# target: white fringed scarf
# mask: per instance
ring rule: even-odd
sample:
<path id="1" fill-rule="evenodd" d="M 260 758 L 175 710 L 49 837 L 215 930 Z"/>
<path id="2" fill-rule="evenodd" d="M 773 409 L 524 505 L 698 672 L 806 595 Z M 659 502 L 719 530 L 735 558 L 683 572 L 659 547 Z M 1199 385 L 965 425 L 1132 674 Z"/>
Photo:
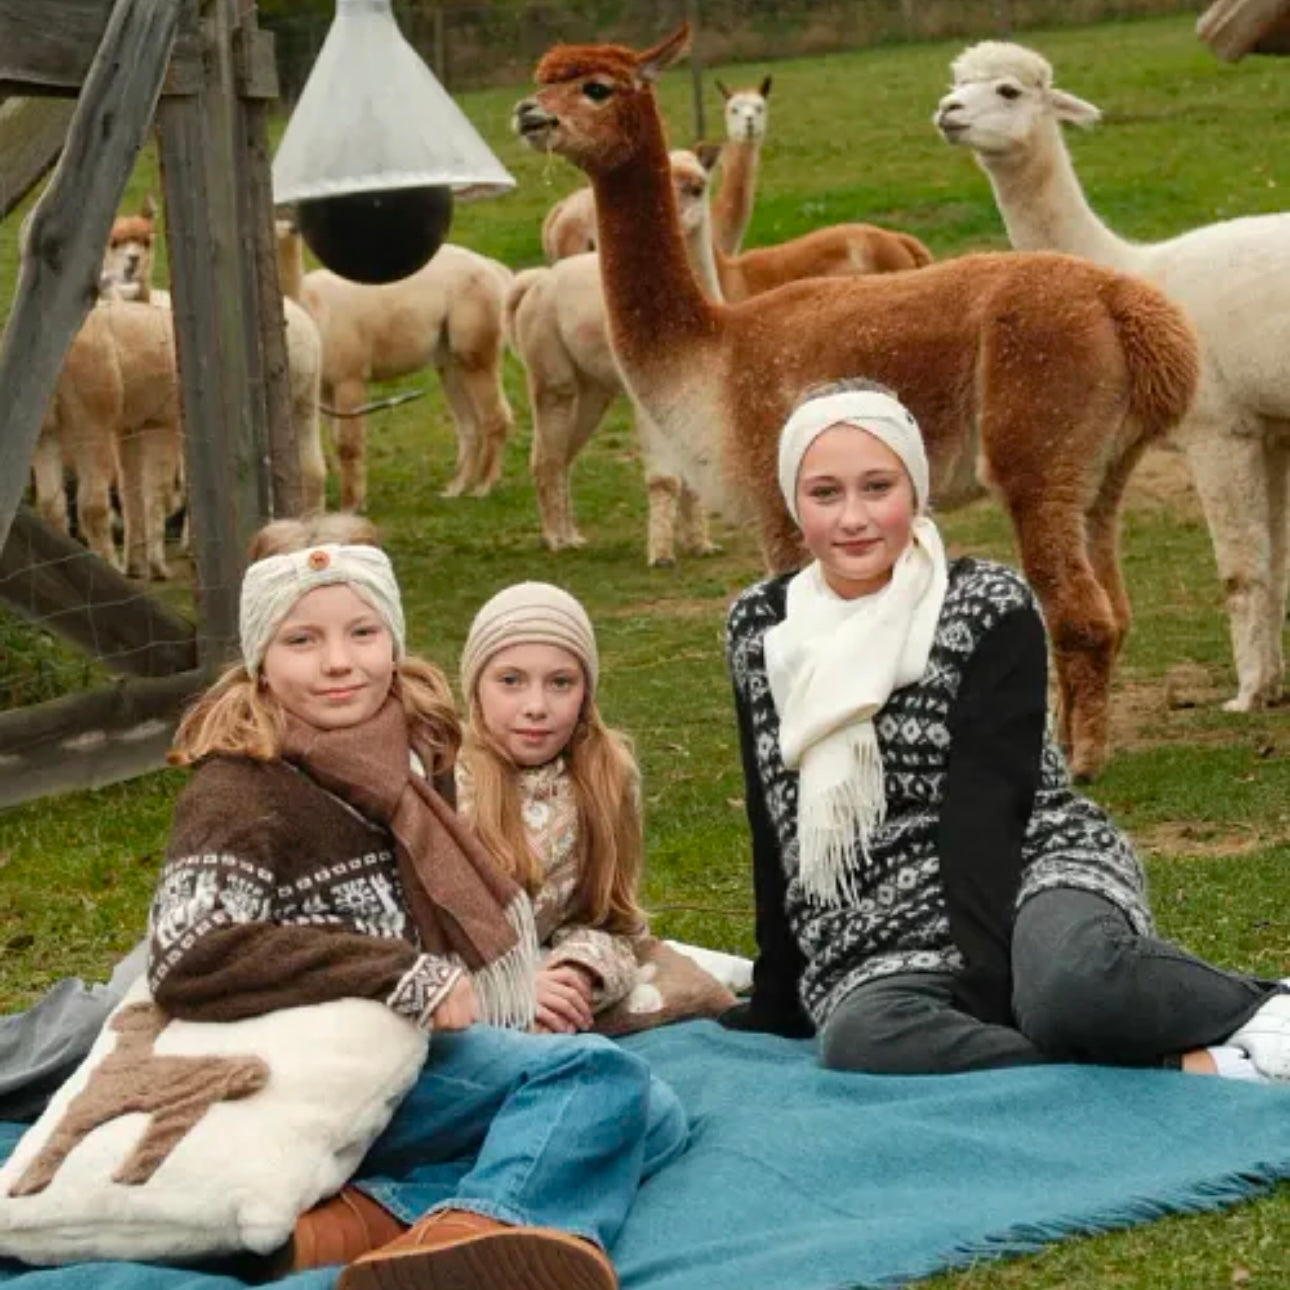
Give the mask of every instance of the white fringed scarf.
<path id="1" fill-rule="evenodd" d="M 786 618 L 765 634 L 765 653 L 769 685 L 780 720 L 780 749 L 786 768 L 799 770 L 798 818 L 799 876 L 805 894 L 818 903 L 837 905 L 856 896 L 856 850 L 867 860 L 871 841 L 887 814 L 882 761 L 873 720 L 893 691 L 920 679 L 926 667 L 948 582 L 947 562 L 940 533 L 925 512 L 929 470 L 917 424 L 897 400 L 870 390 L 832 395 L 808 401 L 792 415 L 781 434 L 780 479 L 790 511 L 796 516 L 796 480 L 802 457 L 818 435 L 835 424 L 854 425 L 876 436 L 901 458 L 913 481 L 919 513 L 912 525 L 910 542 L 894 565 L 890 582 L 877 593 L 847 600 L 831 589 L 817 560 L 788 583 Z"/>

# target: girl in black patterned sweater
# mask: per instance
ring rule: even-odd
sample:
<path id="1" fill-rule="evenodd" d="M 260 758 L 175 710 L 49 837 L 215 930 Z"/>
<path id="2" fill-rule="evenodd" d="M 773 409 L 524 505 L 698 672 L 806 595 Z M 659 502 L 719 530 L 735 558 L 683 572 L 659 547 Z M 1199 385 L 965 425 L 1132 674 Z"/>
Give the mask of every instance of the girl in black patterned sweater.
<path id="1" fill-rule="evenodd" d="M 1290 995 L 1275 984 L 1223 972 L 1154 937 L 1142 870 L 1129 843 L 1097 806 L 1072 791 L 1062 758 L 1046 730 L 1046 638 L 1034 595 L 1021 577 L 1003 566 L 969 557 L 947 562 L 937 529 L 926 513 L 929 473 L 918 425 L 891 393 L 868 381 L 848 381 L 809 392 L 780 434 L 780 486 L 814 561 L 799 573 L 759 583 L 738 597 L 728 618 L 727 656 L 734 684 L 754 856 L 758 951 L 752 998 L 722 1019 L 730 1026 L 805 1035 L 817 1029 L 825 1065 L 878 1073 L 950 1072 L 1055 1060 L 1174 1066 L 1250 1079 L 1290 1079 Z"/>

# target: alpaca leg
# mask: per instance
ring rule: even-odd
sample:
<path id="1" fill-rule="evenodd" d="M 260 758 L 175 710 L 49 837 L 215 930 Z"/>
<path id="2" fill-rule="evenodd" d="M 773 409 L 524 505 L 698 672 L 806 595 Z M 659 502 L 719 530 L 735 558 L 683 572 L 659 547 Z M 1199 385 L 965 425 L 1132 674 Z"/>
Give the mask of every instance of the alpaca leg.
<path id="1" fill-rule="evenodd" d="M 534 483 L 544 543 L 553 551 L 584 544 L 572 520 L 569 498 L 569 476 L 572 458 L 570 446 L 573 442 L 578 396 L 574 382 L 537 381 L 530 371 L 529 388 L 534 425 L 530 459 L 530 472 Z"/>
<path id="2" fill-rule="evenodd" d="M 120 499 L 124 525 L 124 540 L 125 568 L 128 577 L 147 580 L 148 576 L 148 540 L 146 516 L 147 509 L 149 434 L 144 429 L 132 429 L 120 436 L 118 451 L 121 469 L 119 479 Z"/>
<path id="3" fill-rule="evenodd" d="M 1110 466 L 1095 500 L 1086 517 L 1089 557 L 1096 577 L 1109 598 L 1115 622 L 1114 657 L 1118 656 L 1131 625 L 1132 611 L 1123 579 L 1119 550 L 1119 535 L 1122 499 L 1125 487 L 1145 448 L 1145 443 L 1137 445 Z"/>
<path id="4" fill-rule="evenodd" d="M 37 1194 L 46 1189 L 69 1154 L 87 1135 L 107 1119 L 118 1114 L 115 1110 L 104 1116 L 91 1115 L 87 1117 L 80 1115 L 74 1099 L 56 1128 L 49 1136 L 39 1152 L 29 1163 L 21 1176 L 9 1189 L 9 1197 L 21 1197 Z"/>
<path id="5" fill-rule="evenodd" d="M 719 553 L 722 548 L 712 541 L 708 526 L 708 515 L 697 492 L 682 479 L 677 522 L 677 541 L 682 550 L 690 554 L 705 556 Z"/>
<path id="6" fill-rule="evenodd" d="M 478 427 L 476 423 L 474 407 L 455 361 L 450 357 L 436 365 L 453 420 L 457 441 L 457 451 L 454 473 L 440 495 L 447 498 L 459 497 L 473 483 L 480 451 Z"/>
<path id="7" fill-rule="evenodd" d="M 334 431 L 341 482 L 341 509 L 362 512 L 366 503 L 366 475 L 365 452 L 366 430 L 364 417 L 342 416 L 335 421 Z M 338 412 L 348 412 L 362 405 L 366 396 L 365 383 L 360 380 L 345 380 L 335 384 L 333 405 Z"/>
<path id="8" fill-rule="evenodd" d="M 171 509 L 175 481 L 182 455 L 181 433 L 173 426 L 160 426 L 149 430 L 150 446 L 146 460 L 147 482 L 145 520 L 146 526 L 149 572 L 154 579 L 165 580 L 171 576 L 166 560 L 166 522 Z"/>
<path id="9" fill-rule="evenodd" d="M 111 434 L 104 428 L 101 433 L 92 434 L 82 439 L 73 449 L 73 464 L 77 477 L 77 515 L 81 536 L 91 550 L 119 571 L 123 566 L 113 541 L 110 492 L 112 483 L 117 476 L 117 455 Z"/>
<path id="10" fill-rule="evenodd" d="M 1274 697 L 1277 685 L 1271 636 L 1282 631 L 1282 622 L 1270 623 L 1272 542 L 1268 500 L 1267 463 L 1263 444 L 1254 433 L 1236 435 L 1225 425 L 1189 420 L 1183 445 L 1208 524 L 1226 604 L 1238 682 L 1238 694 L 1223 706 L 1230 711 L 1248 711 L 1262 707 Z"/>
<path id="11" fill-rule="evenodd" d="M 462 362 L 458 369 L 460 383 L 471 406 L 475 431 L 475 456 L 470 468 L 470 476 L 463 486 L 474 496 L 487 496 L 502 473 L 504 447 L 513 427 L 514 418 L 501 385 L 500 350 L 494 357 L 496 361 L 483 366 Z"/>
<path id="12" fill-rule="evenodd" d="M 327 467 L 318 408 L 318 392 L 316 388 L 302 393 L 293 403 L 293 418 L 300 461 L 300 498 L 302 514 L 307 516 L 322 513 L 326 505 L 325 499 Z"/>
<path id="13" fill-rule="evenodd" d="M 61 450 L 56 433 L 51 430 L 44 430 L 38 439 L 32 462 L 34 496 L 37 513 L 48 524 L 65 533 L 69 532 L 67 496 L 64 484 L 64 472 Z"/>
<path id="14" fill-rule="evenodd" d="M 648 507 L 647 556 L 649 566 L 657 568 L 672 566 L 676 563 L 674 541 L 682 484 L 677 475 L 647 474 Z"/>
<path id="15" fill-rule="evenodd" d="M 1271 627 L 1271 663 L 1274 688 L 1270 700 L 1276 701 L 1283 697 L 1285 673 L 1283 636 L 1286 622 L 1287 600 L 1290 595 L 1290 444 L 1283 439 L 1266 444 L 1269 509 L 1271 587 L 1270 623 Z M 1282 427 L 1282 433 L 1290 433 L 1290 427 Z"/>
<path id="16" fill-rule="evenodd" d="M 1085 516 L 1067 510 L 1039 509 L 1033 511 L 1010 505 L 1025 573 L 1042 605 L 1052 647 L 1059 697 L 1059 735 L 1069 758 L 1072 775 L 1083 783 L 1095 778 L 1107 761 L 1109 738 L 1109 690 L 1116 648 L 1120 633 L 1111 596 L 1095 574 L 1085 543 Z"/>

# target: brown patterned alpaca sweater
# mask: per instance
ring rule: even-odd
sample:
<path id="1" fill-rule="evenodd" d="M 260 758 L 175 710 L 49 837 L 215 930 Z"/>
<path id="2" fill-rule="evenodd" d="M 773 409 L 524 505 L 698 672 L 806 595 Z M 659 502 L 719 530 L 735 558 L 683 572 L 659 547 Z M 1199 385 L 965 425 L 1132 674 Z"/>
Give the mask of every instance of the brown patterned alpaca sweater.
<path id="1" fill-rule="evenodd" d="M 288 1007 L 351 997 L 375 999 L 424 1026 L 463 969 L 454 959 L 420 953 L 415 925 L 403 899 L 392 836 L 286 762 L 215 756 L 198 767 L 177 803 L 167 855 L 150 914 L 149 980 L 156 1002 L 176 1017 L 202 1021 L 230 1021 Z"/>

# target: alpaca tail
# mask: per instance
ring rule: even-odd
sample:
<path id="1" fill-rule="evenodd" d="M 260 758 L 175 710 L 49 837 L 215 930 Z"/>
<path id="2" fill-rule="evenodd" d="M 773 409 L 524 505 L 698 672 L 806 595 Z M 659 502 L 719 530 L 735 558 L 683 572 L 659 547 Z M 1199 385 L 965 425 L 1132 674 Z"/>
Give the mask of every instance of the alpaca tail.
<path id="1" fill-rule="evenodd" d="M 908 252 L 912 262 L 912 268 L 924 267 L 934 262 L 934 256 L 926 245 L 913 235 L 897 231 L 895 235 Z"/>
<path id="2" fill-rule="evenodd" d="M 514 275 L 513 281 L 506 295 L 504 307 L 504 327 L 506 340 L 512 351 L 518 354 L 515 326 L 516 315 L 528 291 L 550 271 L 545 268 L 541 267 L 523 270 Z"/>
<path id="3" fill-rule="evenodd" d="M 1126 274 L 1116 274 L 1105 297 L 1125 358 L 1130 384 L 1130 409 L 1141 430 L 1141 439 L 1148 440 L 1163 436 L 1185 416 L 1192 402 L 1201 376 L 1197 336 L 1185 312 L 1149 283 Z"/>

